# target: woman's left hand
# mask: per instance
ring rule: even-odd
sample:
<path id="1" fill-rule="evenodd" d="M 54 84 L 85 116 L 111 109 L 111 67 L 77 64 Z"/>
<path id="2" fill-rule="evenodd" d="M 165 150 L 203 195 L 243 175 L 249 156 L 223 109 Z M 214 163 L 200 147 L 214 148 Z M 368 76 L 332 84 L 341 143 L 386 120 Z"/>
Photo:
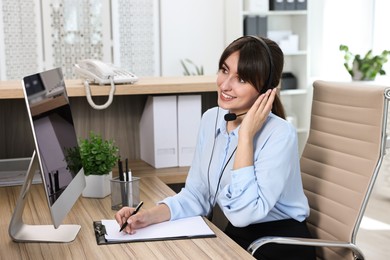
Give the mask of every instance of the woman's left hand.
<path id="1" fill-rule="evenodd" d="M 253 140 L 254 135 L 258 132 L 263 125 L 268 116 L 271 111 L 273 102 L 275 98 L 276 92 L 276 88 L 269 90 L 265 93 L 260 95 L 249 110 L 246 115 L 241 124 L 239 132 L 239 137 L 249 138 L 246 140 Z"/>
<path id="2" fill-rule="evenodd" d="M 240 127 L 239 132 L 239 136 L 235 159 L 234 162 L 233 169 L 237 169 L 248 166 L 253 165 L 253 139 L 255 135 L 260 129 L 263 125 L 267 118 L 272 108 L 272 105 L 275 98 L 276 93 L 276 89 L 272 89 L 274 90 L 269 90 L 265 93 L 260 95 L 249 110 L 243 120 Z"/>

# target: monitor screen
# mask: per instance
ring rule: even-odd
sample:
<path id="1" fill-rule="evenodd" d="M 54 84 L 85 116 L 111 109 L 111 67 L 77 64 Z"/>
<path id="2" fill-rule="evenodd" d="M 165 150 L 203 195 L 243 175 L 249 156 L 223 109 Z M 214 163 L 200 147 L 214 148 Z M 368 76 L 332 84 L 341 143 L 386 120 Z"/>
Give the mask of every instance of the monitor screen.
<path id="1" fill-rule="evenodd" d="M 78 144 L 68 97 L 66 91 L 64 78 L 60 68 L 50 70 L 24 77 L 23 81 L 25 97 L 33 134 L 37 156 L 49 207 L 51 211 L 53 223 L 56 228 L 60 225 L 67 214 L 80 195 L 85 186 L 85 178 L 80 162 L 80 154 L 78 148 Z"/>

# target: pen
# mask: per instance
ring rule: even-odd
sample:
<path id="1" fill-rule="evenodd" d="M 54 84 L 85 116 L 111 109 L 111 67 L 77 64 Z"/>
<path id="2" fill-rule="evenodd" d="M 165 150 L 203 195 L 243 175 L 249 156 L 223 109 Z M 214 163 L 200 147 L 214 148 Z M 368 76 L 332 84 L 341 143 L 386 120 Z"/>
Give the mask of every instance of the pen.
<path id="1" fill-rule="evenodd" d="M 129 178 L 129 171 L 128 162 L 128 158 L 126 158 L 125 161 L 125 165 L 126 169 L 125 178 L 126 178 L 125 181 L 129 182 L 130 181 Z"/>
<path id="2" fill-rule="evenodd" d="M 118 160 L 118 164 L 119 178 L 120 181 L 124 181 L 123 174 L 123 167 L 122 162 L 119 158 Z"/>
<path id="3" fill-rule="evenodd" d="M 143 205 L 143 201 L 140 201 L 140 202 L 137 206 L 133 212 L 130 216 L 132 216 L 138 213 L 138 212 L 142 206 Z M 119 232 L 121 232 L 127 225 L 127 223 L 128 225 L 127 220 L 121 227 Z"/>

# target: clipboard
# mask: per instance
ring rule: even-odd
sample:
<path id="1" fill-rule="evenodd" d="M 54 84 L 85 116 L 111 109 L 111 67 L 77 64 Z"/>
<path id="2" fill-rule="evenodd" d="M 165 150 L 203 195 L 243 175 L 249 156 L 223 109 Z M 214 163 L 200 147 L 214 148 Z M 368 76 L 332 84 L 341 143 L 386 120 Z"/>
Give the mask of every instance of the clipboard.
<path id="1" fill-rule="evenodd" d="M 102 223 L 101 221 L 93 221 L 93 226 L 96 239 L 97 244 L 99 245 L 106 244 L 111 244 L 113 243 L 109 242 L 105 239 L 106 231 L 105 227 Z"/>
<path id="2" fill-rule="evenodd" d="M 185 239 L 208 238 L 216 237 L 216 235 L 209 227 L 202 217 L 198 216 L 199 217 L 193 217 L 172 221 L 168 221 L 156 224 L 137 230 L 137 233 L 133 235 L 129 235 L 122 232 L 118 232 L 115 230 L 119 229 L 119 225 L 117 225 L 115 220 L 110 220 L 94 221 L 93 226 L 97 243 L 98 245 L 111 244 L 154 241 L 173 240 Z M 107 228 L 103 223 L 108 223 Z M 109 236 L 110 232 L 115 235 Z"/>

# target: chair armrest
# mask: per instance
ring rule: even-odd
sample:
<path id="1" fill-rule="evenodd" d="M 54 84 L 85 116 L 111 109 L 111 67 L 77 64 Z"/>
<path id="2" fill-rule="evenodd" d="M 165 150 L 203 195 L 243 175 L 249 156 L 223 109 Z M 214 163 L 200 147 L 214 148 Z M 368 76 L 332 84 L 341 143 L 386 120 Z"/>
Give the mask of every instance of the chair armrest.
<path id="1" fill-rule="evenodd" d="M 362 251 L 354 244 L 346 242 L 340 241 L 325 240 L 319 239 L 309 238 L 287 237 L 277 237 L 269 236 L 263 237 L 258 239 L 251 243 L 247 249 L 253 256 L 257 249 L 266 244 L 271 243 L 294 245 L 314 246 L 317 247 L 338 247 L 350 249 L 354 254 L 356 259 L 364 260 L 364 256 Z"/>

